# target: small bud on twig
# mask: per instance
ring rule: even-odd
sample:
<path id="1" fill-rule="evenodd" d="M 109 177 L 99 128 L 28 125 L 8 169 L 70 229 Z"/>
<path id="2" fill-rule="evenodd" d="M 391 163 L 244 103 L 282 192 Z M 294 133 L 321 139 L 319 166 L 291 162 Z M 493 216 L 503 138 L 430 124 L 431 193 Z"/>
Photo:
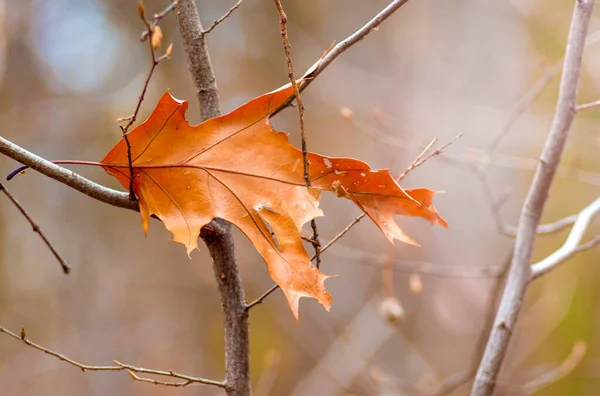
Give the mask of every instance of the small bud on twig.
<path id="1" fill-rule="evenodd" d="M 163 36 L 162 31 L 162 30 L 159 25 L 152 27 L 151 43 L 153 51 L 155 51 L 160 47 Z"/>
<path id="2" fill-rule="evenodd" d="M 146 13 L 144 4 L 142 0 L 138 0 L 138 13 L 141 20 L 146 21 Z"/>

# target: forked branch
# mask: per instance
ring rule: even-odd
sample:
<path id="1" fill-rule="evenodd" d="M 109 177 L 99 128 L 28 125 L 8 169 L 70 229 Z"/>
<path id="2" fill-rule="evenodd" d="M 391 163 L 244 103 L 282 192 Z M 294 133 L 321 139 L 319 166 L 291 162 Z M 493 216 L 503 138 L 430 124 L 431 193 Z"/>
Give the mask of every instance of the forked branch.
<path id="1" fill-rule="evenodd" d="M 37 350 L 54 357 L 83 371 L 128 371 L 130 375 L 134 380 L 142 382 L 147 382 L 159 385 L 182 387 L 196 383 L 215 386 L 223 388 L 226 386 L 224 382 L 211 380 L 178 373 L 171 370 L 167 371 L 150 369 L 135 366 L 114 361 L 115 365 L 109 366 L 104 366 L 88 365 L 80 363 L 66 356 L 35 343 L 28 339 L 26 333 L 25 328 L 21 328 L 20 336 L 0 325 L 0 333 L 4 333 L 13 338 L 21 341 L 25 344 Z M 141 377 L 134 374 L 134 373 L 154 375 L 176 379 L 184 381 L 182 382 L 170 382 Z"/>
<path id="2" fill-rule="evenodd" d="M 532 279 L 536 279 L 548 273 L 577 253 L 595 246 L 600 243 L 600 236 L 597 236 L 588 242 L 580 245 L 580 243 L 592 219 L 600 210 L 600 197 L 589 205 L 578 214 L 575 222 L 564 244 L 557 250 L 544 259 L 536 263 L 531 266 L 532 275 Z"/>
<path id="3" fill-rule="evenodd" d="M 471 396 L 490 396 L 493 392 L 518 316 L 531 276 L 530 262 L 537 230 L 546 201 L 574 118 L 577 94 L 581 72 L 583 52 L 590 19 L 594 4 L 594 0 L 576 0 L 569 36 L 559 94 L 558 103 L 551 128 L 541 158 L 521 212 L 515 244 L 514 254 L 505 289 L 490 337 L 472 389 Z"/>

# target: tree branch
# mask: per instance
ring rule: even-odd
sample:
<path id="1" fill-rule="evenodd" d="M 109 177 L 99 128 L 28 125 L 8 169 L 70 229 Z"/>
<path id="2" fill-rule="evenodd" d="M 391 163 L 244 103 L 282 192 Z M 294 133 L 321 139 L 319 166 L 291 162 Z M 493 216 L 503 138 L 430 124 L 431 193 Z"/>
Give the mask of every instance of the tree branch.
<path id="1" fill-rule="evenodd" d="M 113 206 L 138 211 L 138 201 L 130 199 L 129 194 L 108 188 L 91 181 L 63 167 L 54 164 L 24 149 L 0 136 L 0 153 L 1 153 L 25 165 L 90 197 Z"/>
<path id="2" fill-rule="evenodd" d="M 558 366 L 551 370 L 546 372 L 532 380 L 526 383 L 518 394 L 525 396 L 534 394 L 550 385 L 559 381 L 566 377 L 568 375 L 577 367 L 584 357 L 587 351 L 587 343 L 581 339 L 574 344 L 570 353 Z"/>
<path id="3" fill-rule="evenodd" d="M 222 313 L 225 335 L 225 355 L 226 366 L 225 383 L 228 396 L 250 396 L 252 392 L 250 379 L 249 342 L 249 324 L 243 287 L 236 261 L 234 244 L 230 223 L 217 218 L 201 229 L 200 236 L 207 246 L 213 261 L 213 267 L 221 297 Z M 209 55 L 205 37 L 195 2 L 191 0 L 179 0 L 175 8 L 177 19 L 190 72 L 193 78 L 203 120 L 221 115 L 217 86 Z"/>
<path id="4" fill-rule="evenodd" d="M 225 14 L 218 19 L 213 21 L 213 23 L 207 29 L 202 31 L 202 34 L 205 35 L 209 33 L 215 28 L 232 14 L 241 4 L 243 0 L 238 0 Z"/>
<path id="5" fill-rule="evenodd" d="M 358 30 L 336 45 L 324 56 L 319 64 L 311 74 L 311 78 L 302 81 L 298 86 L 299 91 L 301 92 L 334 60 L 349 48 L 363 39 L 370 33 L 375 30 L 389 17 L 398 9 L 410 0 L 394 0 L 366 24 Z M 288 106 L 294 100 L 294 96 L 289 99 L 283 104 L 279 111 Z"/>
<path id="6" fill-rule="evenodd" d="M 4 333 L 13 338 L 21 341 L 27 345 L 37 350 L 45 353 L 84 371 L 122 371 L 127 370 L 135 381 L 148 382 L 159 385 L 183 387 L 193 383 L 198 383 L 225 388 L 225 383 L 217 381 L 196 377 L 194 377 L 178 373 L 171 370 L 167 371 L 157 370 L 138 367 L 114 361 L 115 366 L 99 366 L 82 364 L 62 354 L 49 349 L 33 342 L 27 338 L 25 328 L 21 328 L 20 336 L 4 327 L 0 326 L 0 333 Z M 141 373 L 169 377 L 177 379 L 185 380 L 185 382 L 168 382 L 140 377 L 132 373 Z"/>
<path id="7" fill-rule="evenodd" d="M 301 138 L 301 147 L 303 159 L 304 173 L 304 178 L 308 189 L 312 188 L 309 174 L 309 169 L 310 163 L 308 159 L 308 154 L 306 134 L 305 128 L 304 113 L 305 108 L 301 97 L 297 81 L 294 73 L 291 52 L 291 45 L 289 41 L 287 30 L 287 17 L 280 0 L 275 0 L 275 4 L 279 14 L 280 29 L 285 56 L 288 76 L 293 87 L 299 115 L 300 130 Z M 320 254 L 321 252 L 321 243 L 320 245 L 317 223 L 315 219 L 311 219 L 310 223 L 313 233 L 310 243 L 312 244 L 315 251 L 316 268 L 320 268 L 321 260 Z"/>
<path id="8" fill-rule="evenodd" d="M 576 0 L 567 46 L 563 73 L 560 86 L 558 102 L 553 122 L 532 183 L 521 212 L 515 244 L 514 254 L 501 303 L 486 348 L 483 358 L 479 367 L 471 394 L 473 396 L 488 396 L 492 394 L 514 329 L 527 287 L 531 279 L 530 261 L 537 230 L 546 201 L 575 115 L 576 98 L 581 72 L 583 51 L 589 23 L 594 4 L 593 0 Z"/>
<path id="9" fill-rule="evenodd" d="M 197 97 L 199 101 L 202 120 L 216 117 L 221 115 L 217 85 L 212 66 L 205 37 L 199 17 L 198 10 L 194 1 L 188 0 L 178 1 L 175 7 L 176 15 L 183 44 L 184 51 L 186 54 L 188 64 L 188 68 L 193 79 L 196 90 Z"/>
<path id="10" fill-rule="evenodd" d="M 580 245 L 581 240 L 591 220 L 600 210 L 600 198 L 598 198 L 579 213 L 571 231 L 564 244 L 557 250 L 544 259 L 536 263 L 531 266 L 532 276 L 533 280 L 548 273 L 575 254 L 585 249 L 590 248 L 600 243 L 600 238 L 596 237 L 586 244 Z"/>

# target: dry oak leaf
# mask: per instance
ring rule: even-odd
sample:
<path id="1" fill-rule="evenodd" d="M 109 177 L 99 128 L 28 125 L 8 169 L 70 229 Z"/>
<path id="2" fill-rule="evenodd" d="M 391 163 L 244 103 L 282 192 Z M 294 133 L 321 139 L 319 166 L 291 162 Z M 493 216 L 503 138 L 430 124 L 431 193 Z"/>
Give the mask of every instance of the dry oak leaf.
<path id="1" fill-rule="evenodd" d="M 302 153 L 288 142 L 288 134 L 274 131 L 268 119 L 294 92 L 290 84 L 254 99 L 228 114 L 208 120 L 196 126 L 190 126 L 185 118 L 188 102 L 174 99 L 167 91 L 162 97 L 150 117 L 128 135 L 131 147 L 134 176 L 133 189 L 138 199 L 144 231 L 147 232 L 149 217 L 153 215 L 159 218 L 172 233 L 175 241 L 185 245 L 189 254 L 196 248 L 200 229 L 215 218 L 222 218 L 234 224 L 247 236 L 266 262 L 271 278 L 282 288 L 294 315 L 298 319 L 298 305 L 300 297 L 313 297 L 329 311 L 332 299 L 323 282 L 329 278 L 312 265 L 302 243 L 301 230 L 305 223 L 323 214 L 319 207 L 320 190 L 331 191 L 354 202 L 377 224 L 391 242 L 395 239 L 414 244 L 402 231 L 393 219 L 394 214 L 423 217 L 432 223 L 446 224 L 430 203 L 435 192 L 426 189 L 404 190 L 396 183 L 387 170 L 373 170 L 364 162 L 348 158 L 330 158 L 309 153 L 311 188 L 305 186 Z M 128 189 L 130 181 L 126 144 L 123 138 L 102 161 L 104 169 Z"/>

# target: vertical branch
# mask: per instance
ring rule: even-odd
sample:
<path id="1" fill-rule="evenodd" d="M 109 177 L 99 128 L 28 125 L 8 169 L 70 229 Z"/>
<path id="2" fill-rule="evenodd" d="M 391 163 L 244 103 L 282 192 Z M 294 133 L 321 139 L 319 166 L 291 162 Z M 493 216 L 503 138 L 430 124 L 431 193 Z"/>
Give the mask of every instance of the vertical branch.
<path id="1" fill-rule="evenodd" d="M 304 177 L 307 188 L 311 188 L 311 183 L 309 173 L 309 168 L 310 164 L 308 158 L 308 153 L 306 137 L 304 114 L 304 105 L 300 94 L 299 87 L 294 74 L 291 56 L 291 47 L 287 32 L 287 18 L 280 0 L 275 0 L 275 4 L 278 10 L 280 21 L 280 28 L 286 61 L 288 77 L 293 87 L 299 115 L 301 138 L 301 146 L 304 168 Z M 321 248 L 316 220 L 312 218 L 311 225 L 313 233 L 311 241 L 315 251 L 316 267 L 319 268 L 321 261 L 320 252 L 321 254 Z"/>
<path id="2" fill-rule="evenodd" d="M 221 219 L 215 219 L 208 225 L 202 228 L 200 236 L 207 246 L 213 261 L 213 269 L 216 277 L 221 298 L 225 338 L 225 350 L 226 370 L 225 383 L 228 396 L 250 396 L 252 393 L 250 380 L 249 345 L 249 325 L 244 292 L 241 279 L 236 261 L 234 245 L 231 230 L 231 224 Z"/>
<path id="3" fill-rule="evenodd" d="M 177 19 L 182 40 L 188 63 L 188 68 L 193 79 L 196 92 L 200 107 L 201 116 L 203 120 L 221 115 L 217 85 L 212 66 L 205 37 L 205 33 L 202 29 L 197 8 L 194 1 L 188 0 L 178 1 L 175 8 Z"/>
<path id="4" fill-rule="evenodd" d="M 248 396 L 252 394 L 249 371 L 249 349 L 248 316 L 243 288 L 236 261 L 233 239 L 231 231 L 231 224 L 221 219 L 215 219 L 202 229 L 200 235 L 207 247 L 213 260 L 213 267 L 221 296 L 222 312 L 225 334 L 226 373 L 225 378 L 226 389 L 228 396 Z M 217 86 L 197 8 L 194 0 L 179 0 L 175 8 L 177 19 L 190 72 L 194 81 L 202 118 L 207 119 L 221 115 Z"/>
<path id="5" fill-rule="evenodd" d="M 533 180 L 521 212 L 515 244 L 513 257 L 505 289 L 483 358 L 479 367 L 471 395 L 476 396 L 490 396 L 494 390 L 497 378 L 507 351 L 511 335 L 514 330 L 524 296 L 531 279 L 530 262 L 537 229 L 573 120 L 576 112 L 576 98 L 581 72 L 583 51 L 589 23 L 594 4 L 594 0 L 576 0 L 568 41 L 557 106 L 552 125 Z"/>

